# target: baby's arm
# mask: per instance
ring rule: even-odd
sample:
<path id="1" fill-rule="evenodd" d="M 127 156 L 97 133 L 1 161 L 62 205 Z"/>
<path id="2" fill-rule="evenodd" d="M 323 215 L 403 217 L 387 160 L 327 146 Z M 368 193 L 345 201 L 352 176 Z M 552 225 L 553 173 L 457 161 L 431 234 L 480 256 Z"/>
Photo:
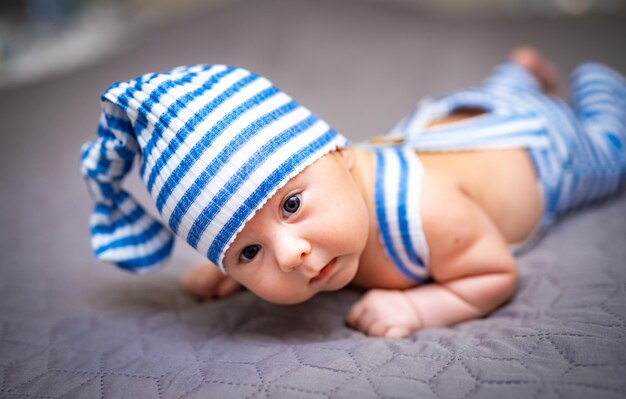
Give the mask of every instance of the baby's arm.
<path id="1" fill-rule="evenodd" d="M 402 337 L 422 328 L 448 326 L 467 320 L 484 316 L 505 302 L 514 292 L 516 280 L 515 261 L 504 239 L 492 221 L 475 202 L 453 184 L 446 184 L 443 177 L 435 190 L 424 191 L 423 204 L 423 223 L 430 249 L 429 266 L 435 283 L 403 291 L 385 290 L 371 290 L 353 306 L 348 315 L 348 322 L 354 327 L 370 335 L 379 336 Z"/>
<path id="2" fill-rule="evenodd" d="M 242 286 L 231 277 L 222 273 L 215 265 L 208 261 L 192 267 L 185 275 L 182 280 L 181 284 L 184 290 L 198 298 L 206 300 L 210 299 L 227 297 L 240 290 Z"/>

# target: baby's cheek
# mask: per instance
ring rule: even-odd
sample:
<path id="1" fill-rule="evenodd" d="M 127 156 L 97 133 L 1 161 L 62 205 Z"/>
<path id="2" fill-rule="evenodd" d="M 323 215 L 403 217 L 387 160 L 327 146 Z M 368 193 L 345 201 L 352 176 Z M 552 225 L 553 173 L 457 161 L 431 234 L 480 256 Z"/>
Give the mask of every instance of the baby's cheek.
<path id="1" fill-rule="evenodd" d="M 366 206 L 359 197 L 353 201 L 350 205 L 345 207 L 342 211 L 339 219 L 335 219 L 334 223 L 337 229 L 337 239 L 344 241 L 348 245 L 356 245 L 365 244 L 369 231 L 369 215 Z"/>

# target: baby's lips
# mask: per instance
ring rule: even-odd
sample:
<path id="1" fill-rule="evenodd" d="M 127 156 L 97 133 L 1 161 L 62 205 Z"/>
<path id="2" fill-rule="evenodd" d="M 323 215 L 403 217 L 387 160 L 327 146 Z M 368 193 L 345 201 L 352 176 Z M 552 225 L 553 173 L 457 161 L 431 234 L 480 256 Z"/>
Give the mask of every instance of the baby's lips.
<path id="1" fill-rule="evenodd" d="M 338 258 L 334 258 L 329 262 L 322 268 L 320 270 L 317 276 L 313 277 L 310 281 L 310 283 L 312 283 L 326 279 L 333 271 L 336 264 L 336 259 Z"/>

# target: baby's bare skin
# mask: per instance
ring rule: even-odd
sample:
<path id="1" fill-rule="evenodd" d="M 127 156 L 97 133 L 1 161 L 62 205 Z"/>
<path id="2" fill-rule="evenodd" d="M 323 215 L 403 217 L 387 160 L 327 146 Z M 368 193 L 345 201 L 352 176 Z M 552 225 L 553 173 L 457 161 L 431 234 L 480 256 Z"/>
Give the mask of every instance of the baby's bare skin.
<path id="1" fill-rule="evenodd" d="M 422 194 L 421 214 L 425 234 L 430 249 L 429 268 L 435 283 L 417 287 L 397 270 L 386 255 L 380 242 L 373 205 L 373 158 L 371 153 L 356 149 L 348 149 L 355 161 L 349 170 L 367 205 L 370 229 L 352 284 L 371 289 L 353 305 L 348 315 L 349 325 L 373 336 L 403 337 L 420 328 L 447 326 L 466 320 L 484 316 L 507 300 L 514 292 L 516 281 L 516 264 L 509 248 L 510 244 L 521 242 L 532 234 L 539 221 L 542 210 L 541 195 L 531 160 L 525 150 L 497 150 L 418 154 L 425 169 Z M 211 265 L 203 264 L 192 269 L 183 280 L 183 287 L 189 292 L 203 299 L 226 297 L 240 289 L 241 285 Z M 512 52 L 511 59 L 537 76 L 545 91 L 554 92 L 559 84 L 553 67 L 531 48 L 521 47 Z M 434 122 L 430 126 L 450 123 L 480 115 L 482 110 L 461 110 Z"/>
<path id="2" fill-rule="evenodd" d="M 430 250 L 429 268 L 436 283 L 414 288 L 413 283 L 406 280 L 387 258 L 376 234 L 371 235 L 353 284 L 370 289 L 349 311 L 348 320 L 352 326 L 373 336 L 403 337 L 420 328 L 447 326 L 466 320 L 483 316 L 500 305 L 513 294 L 516 277 L 515 262 L 508 245 L 522 241 L 532 233 L 541 216 L 541 199 L 532 164 L 524 150 L 488 151 L 419 155 L 425 169 L 423 185 L 421 210 L 425 234 Z"/>

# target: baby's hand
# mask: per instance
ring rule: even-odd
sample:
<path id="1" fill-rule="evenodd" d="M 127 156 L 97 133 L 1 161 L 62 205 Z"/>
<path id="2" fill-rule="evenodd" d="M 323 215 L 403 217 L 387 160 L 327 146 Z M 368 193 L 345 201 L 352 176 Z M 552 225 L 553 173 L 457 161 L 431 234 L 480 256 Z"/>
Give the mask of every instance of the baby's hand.
<path id="1" fill-rule="evenodd" d="M 210 262 L 206 262 L 193 267 L 186 273 L 181 282 L 183 289 L 192 295 L 204 300 L 216 298 L 223 298 L 231 295 L 241 289 L 241 285 L 231 277 L 224 274 Z"/>
<path id="2" fill-rule="evenodd" d="M 402 338 L 421 328 L 421 320 L 405 291 L 376 289 L 372 289 L 367 292 L 359 301 L 352 305 L 347 318 L 349 325 L 371 336 Z"/>

